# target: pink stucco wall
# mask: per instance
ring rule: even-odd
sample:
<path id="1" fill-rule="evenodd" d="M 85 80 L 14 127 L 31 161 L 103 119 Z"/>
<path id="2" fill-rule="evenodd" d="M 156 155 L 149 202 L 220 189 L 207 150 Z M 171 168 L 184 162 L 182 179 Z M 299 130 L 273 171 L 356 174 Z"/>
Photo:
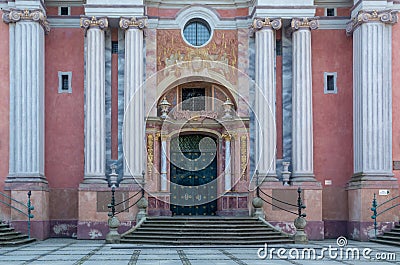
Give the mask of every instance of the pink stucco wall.
<path id="1" fill-rule="evenodd" d="M 392 65 L 392 122 L 393 129 L 392 127 L 393 156 L 393 161 L 400 161 L 400 103 L 400 75 L 399 71 L 400 67 L 400 28 L 399 24 L 395 24 L 392 29 Z M 394 170 L 394 173 L 398 180 L 400 185 L 400 170 Z"/>
<path id="2" fill-rule="evenodd" d="M 78 195 L 77 190 L 79 183 L 83 180 L 84 158 L 84 32 L 80 29 L 63 29 L 53 28 L 50 34 L 46 36 L 46 82 L 45 109 L 46 113 L 45 132 L 45 172 L 50 188 L 50 219 L 76 219 L 78 215 L 77 207 L 78 205 Z M 58 93 L 58 71 L 68 72 L 72 71 L 72 93 Z M 60 205 L 66 206 L 60 209 Z"/>
<path id="3" fill-rule="evenodd" d="M 353 173 L 353 131 L 352 116 L 353 116 L 352 101 L 352 38 L 346 36 L 344 30 L 317 30 L 312 33 L 312 37 L 313 97 L 313 112 L 314 154 L 314 170 L 316 179 L 322 183 L 323 187 L 323 219 L 334 220 L 347 220 L 347 194 L 345 190 L 345 186 Z M 337 72 L 337 80 L 338 94 L 324 94 L 324 72 Z M 332 180 L 332 185 L 324 185 L 325 180 Z"/>
<path id="4" fill-rule="evenodd" d="M 8 174 L 9 150 L 9 100 L 10 96 L 9 91 L 9 28 L 7 24 L 0 22 L 0 56 L 1 60 L 0 67 L 0 158 L 0 191 L 3 191 L 4 186 L 4 182 Z M 2 15 L 2 11 L 0 11 L 0 16 Z"/>

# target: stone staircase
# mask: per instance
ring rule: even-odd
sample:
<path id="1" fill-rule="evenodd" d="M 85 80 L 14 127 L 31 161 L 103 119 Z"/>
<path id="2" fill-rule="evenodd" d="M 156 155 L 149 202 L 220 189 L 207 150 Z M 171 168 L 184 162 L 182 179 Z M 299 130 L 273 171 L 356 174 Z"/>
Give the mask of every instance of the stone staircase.
<path id="1" fill-rule="evenodd" d="M 400 246 L 400 224 L 397 224 L 393 229 L 388 232 L 386 232 L 382 235 L 376 237 L 378 238 L 369 240 L 372 242 L 387 244 Z"/>
<path id="2" fill-rule="evenodd" d="M 8 224 L 0 223 L 0 247 L 9 246 L 13 246 L 25 244 L 30 243 L 35 241 L 35 239 L 31 238 L 29 239 L 27 235 L 15 231 L 14 228 L 10 227 Z"/>
<path id="3" fill-rule="evenodd" d="M 134 231 L 122 237 L 121 243 L 142 244 L 173 245 L 264 245 L 264 243 L 275 244 L 293 243 L 294 242 L 291 238 L 268 226 L 257 218 L 245 217 L 152 217 L 148 217 L 142 225 Z"/>

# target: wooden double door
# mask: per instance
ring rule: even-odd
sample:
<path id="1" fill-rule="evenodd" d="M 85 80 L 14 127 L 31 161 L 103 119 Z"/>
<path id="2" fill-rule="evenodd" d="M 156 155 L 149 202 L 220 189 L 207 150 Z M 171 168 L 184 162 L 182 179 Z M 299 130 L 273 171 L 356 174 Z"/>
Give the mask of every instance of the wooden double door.
<path id="1" fill-rule="evenodd" d="M 215 139 L 209 137 L 204 135 L 195 134 L 189 135 L 181 135 L 171 140 L 170 173 L 171 181 L 170 185 L 171 197 L 171 210 L 173 215 L 205 216 L 210 215 L 215 215 L 217 208 L 216 195 L 217 197 L 217 152 Z"/>

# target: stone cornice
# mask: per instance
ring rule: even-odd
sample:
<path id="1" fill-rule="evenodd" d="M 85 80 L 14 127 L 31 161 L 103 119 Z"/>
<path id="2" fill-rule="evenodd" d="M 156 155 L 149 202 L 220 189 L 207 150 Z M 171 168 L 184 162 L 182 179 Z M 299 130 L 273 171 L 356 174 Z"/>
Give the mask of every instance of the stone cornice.
<path id="1" fill-rule="evenodd" d="M 147 27 L 147 19 L 142 17 L 143 18 L 138 18 L 134 17 L 128 18 L 122 17 L 119 22 L 119 26 L 123 29 L 126 30 L 130 28 L 143 29 L 146 27 Z"/>
<path id="2" fill-rule="evenodd" d="M 280 19 L 274 19 L 266 18 L 263 20 L 259 18 L 257 18 L 253 20 L 252 27 L 252 31 L 254 32 L 260 30 L 261 30 L 264 28 L 268 28 L 276 30 L 279 30 L 282 26 L 282 20 Z"/>
<path id="3" fill-rule="evenodd" d="M 376 10 L 370 11 L 360 10 L 358 13 L 352 20 L 347 23 L 346 31 L 347 35 L 351 35 L 354 31 L 356 28 L 365 23 L 375 22 L 389 24 L 393 24 L 397 23 L 398 18 L 397 17 L 397 11 L 389 10 L 378 11 Z"/>
<path id="4" fill-rule="evenodd" d="M 319 23 L 318 18 L 293 18 L 291 22 L 291 30 L 294 31 L 302 29 L 313 30 L 314 30 L 318 29 L 319 25 Z"/>
<path id="5" fill-rule="evenodd" d="M 98 28 L 102 30 L 103 30 L 107 29 L 108 25 L 108 19 L 105 17 L 101 17 L 97 18 L 94 16 L 90 17 L 92 18 L 86 17 L 81 17 L 80 22 L 80 27 L 84 29 L 85 31 L 85 36 L 87 31 L 90 28 Z"/>
<path id="6" fill-rule="evenodd" d="M 10 23 L 15 23 L 21 21 L 30 21 L 37 22 L 42 26 L 45 33 L 46 34 L 50 32 L 50 26 L 48 20 L 47 22 L 47 17 L 43 11 L 39 9 L 32 10 L 24 9 L 26 10 L 16 9 L 12 9 L 8 10 L 3 10 L 3 13 L 2 18 L 4 22 L 5 23 L 9 24 Z"/>

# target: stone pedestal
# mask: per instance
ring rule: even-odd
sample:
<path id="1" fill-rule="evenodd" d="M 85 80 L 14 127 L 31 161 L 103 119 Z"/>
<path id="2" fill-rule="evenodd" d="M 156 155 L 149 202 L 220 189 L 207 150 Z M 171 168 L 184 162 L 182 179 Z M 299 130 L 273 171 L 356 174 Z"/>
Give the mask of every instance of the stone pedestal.
<path id="1" fill-rule="evenodd" d="M 118 229 L 120 224 L 120 222 L 116 216 L 112 217 L 111 216 L 108 220 L 108 224 L 110 231 L 107 235 L 106 238 L 106 243 L 111 244 L 119 244 L 121 239 L 121 235 L 118 233 Z"/>
<path id="2" fill-rule="evenodd" d="M 252 204 L 254 208 L 254 212 L 253 216 L 259 218 L 265 218 L 265 214 L 263 210 L 263 204 L 264 204 L 262 199 L 258 197 L 256 197 L 252 199 Z"/>
<path id="3" fill-rule="evenodd" d="M 301 217 L 297 217 L 294 222 L 294 226 L 296 227 L 296 232 L 294 236 L 294 240 L 296 244 L 306 244 L 308 243 L 308 239 L 307 235 L 304 230 L 307 224 L 307 222 L 305 218 Z"/>

